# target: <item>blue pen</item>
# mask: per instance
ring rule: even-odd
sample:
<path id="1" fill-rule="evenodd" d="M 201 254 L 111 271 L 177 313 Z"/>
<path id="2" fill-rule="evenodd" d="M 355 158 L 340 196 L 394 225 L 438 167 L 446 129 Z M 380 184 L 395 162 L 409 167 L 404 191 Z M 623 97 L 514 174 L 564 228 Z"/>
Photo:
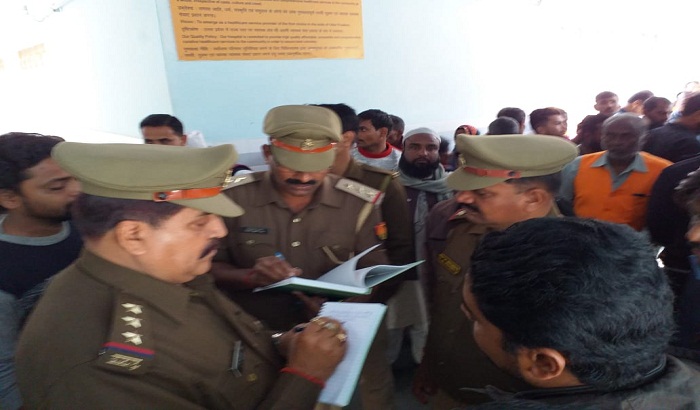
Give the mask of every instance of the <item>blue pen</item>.
<path id="1" fill-rule="evenodd" d="M 281 261 L 285 261 L 286 259 L 282 253 L 280 252 L 275 252 L 274 256 Z M 290 272 L 289 275 L 289 277 L 292 277 L 297 276 L 292 272 Z"/>

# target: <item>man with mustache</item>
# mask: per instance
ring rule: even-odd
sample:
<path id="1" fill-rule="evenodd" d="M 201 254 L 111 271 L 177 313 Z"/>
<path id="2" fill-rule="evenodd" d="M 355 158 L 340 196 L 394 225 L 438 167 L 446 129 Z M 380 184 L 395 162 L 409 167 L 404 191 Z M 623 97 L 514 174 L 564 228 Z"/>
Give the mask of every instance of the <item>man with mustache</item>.
<path id="1" fill-rule="evenodd" d="M 457 191 L 454 198 L 437 204 L 428 216 L 426 242 L 429 263 L 428 275 L 431 293 L 431 321 L 423 360 L 414 379 L 413 392 L 420 401 L 427 402 L 433 394 L 432 407 L 436 409 L 451 409 L 460 405 L 480 403 L 488 400 L 487 396 L 466 388 L 482 388 L 488 384 L 511 391 L 527 387 L 524 383 L 498 369 L 477 348 L 472 335 L 471 324 L 460 312 L 461 292 L 465 274 L 470 270 L 470 257 L 483 235 L 491 230 L 502 230 L 517 222 L 529 219 L 560 215 L 555 203 L 562 168 L 577 156 L 576 146 L 566 139 L 552 136 L 519 134 L 487 136 L 458 135 L 455 142 L 464 164 L 447 177 L 447 185 Z"/>
<path id="2" fill-rule="evenodd" d="M 175 146 L 186 146 L 188 136 L 185 134 L 182 122 L 176 117 L 166 114 L 150 114 L 140 122 L 140 129 L 143 136 L 145 144 L 153 144 Z"/>
<path id="3" fill-rule="evenodd" d="M 408 198 L 408 204 L 411 218 L 409 222 L 413 230 L 416 244 L 415 251 L 417 259 L 425 259 L 425 222 L 429 212 L 435 204 L 452 196 L 452 190 L 445 184 L 446 174 L 439 157 L 440 135 L 430 128 L 422 127 L 408 131 L 405 135 L 403 149 L 399 162 L 399 180 L 405 188 Z M 404 331 L 408 330 L 411 340 L 411 350 L 415 363 L 420 363 L 427 333 L 428 321 L 425 292 L 421 285 L 423 266 L 417 267 L 418 275 L 404 275 L 404 280 L 397 294 L 390 299 L 388 305 L 388 312 L 390 335 L 390 359 L 395 360 L 398 356 L 402 343 Z"/>
<path id="4" fill-rule="evenodd" d="M 266 115 L 263 127 L 270 140 L 262 149 L 270 170 L 236 177 L 225 193 L 245 209 L 245 216 L 225 220 L 230 234 L 224 241 L 211 269 L 220 288 L 245 309 L 275 329 L 286 329 L 315 315 L 318 307 L 315 299 L 304 295 L 273 292 L 251 293 L 254 288 L 268 285 L 295 275 L 314 280 L 351 257 L 380 242 L 378 236 L 382 227 L 376 206 L 381 198 L 380 191 L 352 180 L 329 174 L 335 155 L 335 146 L 341 139 L 341 120 L 332 110 L 317 106 L 289 105 L 272 108 Z M 364 409 L 393 409 L 393 380 L 386 354 L 386 329 L 381 327 L 369 354 L 360 382 L 360 391 Z M 360 260 L 360 265 L 388 264 L 384 251 L 374 251 Z M 371 296 L 363 300 L 373 301 Z"/>
<path id="5" fill-rule="evenodd" d="M 14 352 L 18 336 L 24 322 L 44 290 L 49 279 L 72 262 L 79 254 L 82 244 L 79 234 L 69 222 L 69 206 L 80 192 L 80 184 L 50 157 L 51 149 L 64 140 L 59 137 L 36 134 L 14 132 L 0 135 L 0 235 L 0 320 L 0 408 L 13 410 L 21 407 L 21 400 L 16 385 L 14 370 Z"/>
<path id="6" fill-rule="evenodd" d="M 647 133 L 646 121 L 634 114 L 624 113 L 615 115 L 604 121 L 602 125 L 601 146 L 605 151 L 582 155 L 566 166 L 562 173 L 562 181 L 560 194 L 563 199 L 573 204 L 575 214 L 580 217 L 592 218 L 626 224 L 639 231 L 645 228 L 647 205 L 653 185 L 659 175 L 671 162 L 642 151 L 641 144 Z"/>
<path id="7" fill-rule="evenodd" d="M 345 353 L 346 334 L 337 321 L 323 317 L 278 337 L 218 291 L 207 273 L 220 239 L 228 233 L 220 216 L 234 217 L 243 213 L 241 208 L 220 192 L 231 176 L 230 166 L 237 159 L 232 145 L 199 149 L 150 145 L 61 143 L 51 153 L 56 162 L 82 182 L 84 193 L 73 202 L 73 219 L 86 244 L 77 262 L 55 276 L 28 322 L 19 340 L 17 356 L 18 384 L 27 408 L 74 409 L 78 408 L 251 409 L 312 409 L 324 384 Z"/>
<path id="8" fill-rule="evenodd" d="M 356 144 L 351 153 L 352 157 L 355 161 L 375 167 L 393 171 L 397 170 L 401 151 L 388 142 L 388 138 L 393 128 L 393 124 L 391 116 L 385 112 L 378 109 L 370 109 L 357 114 L 360 120 L 359 131 L 357 135 Z"/>

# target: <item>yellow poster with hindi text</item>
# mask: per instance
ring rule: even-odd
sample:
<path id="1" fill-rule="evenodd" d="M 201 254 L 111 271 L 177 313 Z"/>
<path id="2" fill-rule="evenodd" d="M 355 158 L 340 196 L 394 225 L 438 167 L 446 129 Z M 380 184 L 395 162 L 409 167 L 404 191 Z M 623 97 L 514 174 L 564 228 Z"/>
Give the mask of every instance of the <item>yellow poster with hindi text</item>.
<path id="1" fill-rule="evenodd" d="M 171 12 L 179 60 L 280 60 L 322 58 L 364 58 L 361 0 L 170 0 Z"/>

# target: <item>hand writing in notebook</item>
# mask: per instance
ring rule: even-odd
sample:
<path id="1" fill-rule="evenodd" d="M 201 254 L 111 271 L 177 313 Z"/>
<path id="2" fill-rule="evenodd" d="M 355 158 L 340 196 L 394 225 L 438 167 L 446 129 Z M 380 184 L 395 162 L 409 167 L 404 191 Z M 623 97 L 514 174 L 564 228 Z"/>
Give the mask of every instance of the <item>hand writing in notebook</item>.
<path id="1" fill-rule="evenodd" d="M 249 275 L 249 281 L 256 286 L 266 286 L 294 276 L 300 276 L 302 273 L 301 269 L 293 267 L 282 257 L 275 255 L 258 258 Z"/>
<path id="2" fill-rule="evenodd" d="M 330 317 L 314 317 L 300 332 L 292 331 L 287 367 L 294 369 L 291 373 L 302 374 L 325 381 L 329 379 L 340 362 L 346 354 L 347 347 L 346 340 L 348 335 L 340 322 Z"/>

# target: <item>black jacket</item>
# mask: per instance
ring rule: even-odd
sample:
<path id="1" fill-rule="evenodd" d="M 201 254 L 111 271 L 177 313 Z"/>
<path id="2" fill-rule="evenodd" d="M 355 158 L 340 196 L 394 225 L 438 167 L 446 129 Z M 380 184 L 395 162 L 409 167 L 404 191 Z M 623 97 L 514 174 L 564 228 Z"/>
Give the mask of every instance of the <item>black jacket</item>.
<path id="1" fill-rule="evenodd" d="M 666 356 L 665 364 L 647 374 L 648 381 L 635 388 L 611 392 L 601 392 L 590 386 L 578 386 L 565 388 L 529 390 L 513 394 L 492 390 L 490 392 L 494 402 L 468 408 L 481 410 L 490 409 L 598 409 L 621 409 L 652 410 L 694 409 L 700 407 L 700 366 L 695 363 L 682 361 L 672 356 Z"/>

